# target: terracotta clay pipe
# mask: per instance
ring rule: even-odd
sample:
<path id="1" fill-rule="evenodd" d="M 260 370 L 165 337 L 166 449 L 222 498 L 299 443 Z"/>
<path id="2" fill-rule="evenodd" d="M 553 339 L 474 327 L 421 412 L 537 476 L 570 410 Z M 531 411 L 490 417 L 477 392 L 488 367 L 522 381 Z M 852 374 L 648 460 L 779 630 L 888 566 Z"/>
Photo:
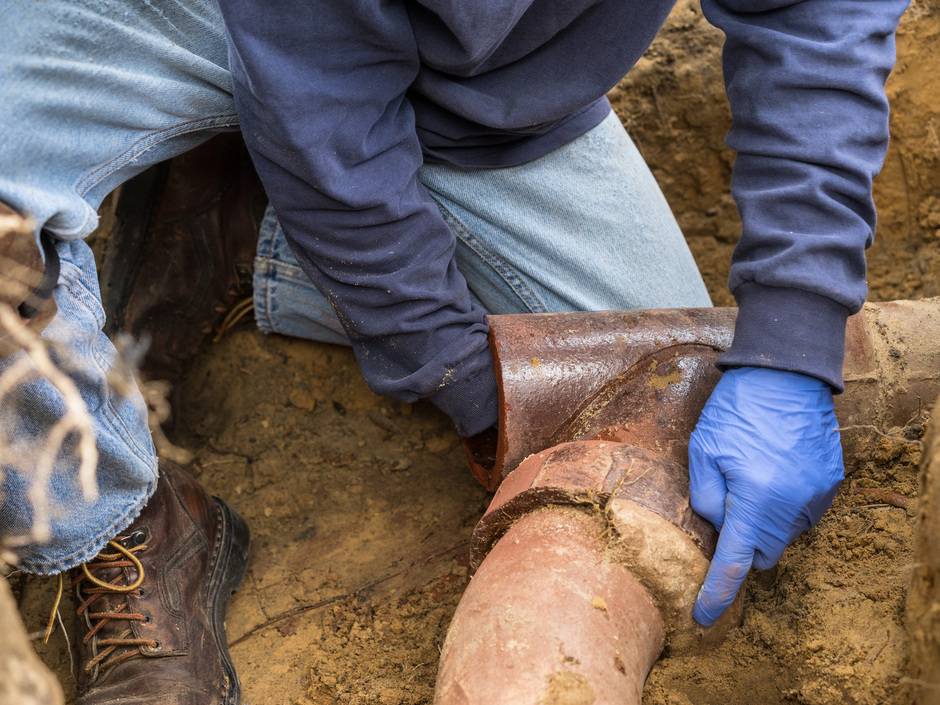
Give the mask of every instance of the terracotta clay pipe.
<path id="1" fill-rule="evenodd" d="M 675 652 L 691 651 L 705 638 L 714 639 L 738 619 L 739 604 L 706 636 L 691 620 L 691 607 L 715 544 L 715 531 L 689 509 L 684 469 L 645 450 L 607 441 L 579 441 L 561 444 L 527 458 L 503 483 L 473 534 L 471 564 L 476 571 L 458 607 L 443 648 L 435 698 L 437 705 L 629 705 L 639 703 L 646 676 L 667 641 Z"/>
<path id="2" fill-rule="evenodd" d="M 498 447 L 489 466 L 476 463 L 474 473 L 491 488 L 506 477 L 474 534 L 471 562 L 477 570 L 460 604 L 443 649 L 435 701 L 439 705 L 574 705 L 639 702 L 645 676 L 666 642 L 673 653 L 692 652 L 704 641 L 715 640 L 738 619 L 740 602 L 712 629 L 704 632 L 691 621 L 690 610 L 717 540 L 713 529 L 689 510 L 686 459 L 687 437 L 717 378 L 714 359 L 730 343 L 734 310 L 700 310 L 498 316 L 491 319 L 491 341 L 497 360 L 502 406 Z M 866 452 L 879 430 L 906 422 L 940 391 L 940 299 L 871 305 L 851 320 L 847 334 L 846 391 L 838 403 L 849 466 Z"/>
<path id="3" fill-rule="evenodd" d="M 606 558 L 602 524 L 585 512 L 561 509 L 529 513 L 514 523 L 477 572 L 452 623 L 442 657 L 435 702 L 452 704 L 487 703 L 495 704 L 524 703 L 541 704 L 638 703 L 647 674 L 663 647 L 665 635 L 663 620 L 648 591 L 624 565 Z"/>
<path id="4" fill-rule="evenodd" d="M 688 436 L 719 374 L 714 361 L 731 343 L 736 309 L 713 308 L 627 312 L 568 313 L 490 316 L 490 337 L 500 392 L 499 431 L 494 447 L 470 448 L 469 459 L 474 476 L 492 491 L 526 456 L 565 441 L 598 438 L 621 441 L 663 452 L 684 464 Z M 929 405 L 936 396 L 940 371 L 940 298 L 867 304 L 861 313 L 850 318 L 846 335 L 845 392 L 836 399 L 848 457 L 870 448 L 871 425 L 882 429 L 903 424 L 921 407 Z"/>

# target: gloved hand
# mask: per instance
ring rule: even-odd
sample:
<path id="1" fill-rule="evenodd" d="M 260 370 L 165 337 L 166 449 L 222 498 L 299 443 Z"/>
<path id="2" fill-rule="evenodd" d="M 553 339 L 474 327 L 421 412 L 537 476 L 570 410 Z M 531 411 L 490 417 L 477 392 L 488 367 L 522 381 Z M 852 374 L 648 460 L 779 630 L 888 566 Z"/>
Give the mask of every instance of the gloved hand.
<path id="1" fill-rule="evenodd" d="M 720 533 L 717 548 L 693 611 L 694 620 L 706 627 L 713 624 L 734 599 L 751 566 L 764 570 L 775 565 L 788 545 L 804 531 L 817 523 L 830 504 L 844 475 L 843 458 L 831 389 L 825 382 L 802 374 L 763 368 L 745 367 L 726 370 L 705 406 L 690 440 L 689 457 L 691 504 L 694 510 L 713 524 Z"/>

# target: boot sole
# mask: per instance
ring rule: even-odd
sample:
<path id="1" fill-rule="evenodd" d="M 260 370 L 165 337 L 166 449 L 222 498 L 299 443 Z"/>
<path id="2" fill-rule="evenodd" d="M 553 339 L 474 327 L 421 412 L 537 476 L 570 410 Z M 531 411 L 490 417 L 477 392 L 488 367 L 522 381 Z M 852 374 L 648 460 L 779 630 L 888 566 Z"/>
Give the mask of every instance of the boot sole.
<path id="1" fill-rule="evenodd" d="M 240 705 L 240 683 L 229 651 L 225 623 L 229 602 L 243 581 L 247 571 L 250 542 L 250 532 L 244 520 L 220 499 L 213 497 L 220 513 L 220 546 L 213 569 L 209 587 L 209 599 L 213 614 L 213 631 L 222 660 L 223 667 L 229 682 L 229 687 L 223 705 Z"/>

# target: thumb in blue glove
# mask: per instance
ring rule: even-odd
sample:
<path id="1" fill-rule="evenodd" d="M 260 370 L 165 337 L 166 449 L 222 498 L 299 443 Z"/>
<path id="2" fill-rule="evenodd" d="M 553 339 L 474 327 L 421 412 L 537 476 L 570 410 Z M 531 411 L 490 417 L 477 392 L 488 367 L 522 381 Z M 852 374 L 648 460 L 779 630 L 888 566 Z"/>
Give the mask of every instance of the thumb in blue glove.
<path id="1" fill-rule="evenodd" d="M 786 547 L 804 531 L 817 523 L 831 503 L 844 474 L 841 444 L 830 386 L 822 381 L 802 374 L 763 368 L 743 367 L 726 371 L 704 407 L 690 441 L 689 460 L 691 508 L 712 523 L 720 533 L 715 553 L 693 611 L 693 618 L 703 626 L 711 626 L 734 600 L 751 566 L 764 570 L 776 564 Z"/>

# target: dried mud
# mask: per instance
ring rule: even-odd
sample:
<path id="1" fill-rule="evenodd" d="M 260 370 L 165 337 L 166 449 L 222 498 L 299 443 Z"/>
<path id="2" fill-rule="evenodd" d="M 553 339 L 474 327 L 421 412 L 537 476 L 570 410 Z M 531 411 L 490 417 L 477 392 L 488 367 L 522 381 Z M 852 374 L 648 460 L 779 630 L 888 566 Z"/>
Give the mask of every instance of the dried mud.
<path id="1" fill-rule="evenodd" d="M 458 443 L 446 420 L 425 405 L 411 407 L 377 398 L 364 385 L 348 350 L 260 335 L 246 328 L 230 334 L 199 360 L 185 384 L 174 438 L 196 453 L 192 468 L 213 492 L 227 498 L 249 521 L 255 535 L 248 579 L 232 605 L 227 625 L 247 704 L 419 705 L 431 702 L 439 649 L 449 620 L 468 579 L 468 538 L 488 499 L 469 477 Z M 882 429 L 876 454 L 851 471 L 847 486 L 818 528 L 792 546 L 776 570 L 750 579 L 743 623 L 724 644 L 694 658 L 665 656 L 651 673 L 644 697 L 646 705 L 903 704 L 912 697 L 902 678 L 908 656 L 903 605 L 912 570 L 913 511 L 875 500 L 863 488 L 876 488 L 915 498 L 923 419 L 913 419 L 907 429 Z M 738 233 L 736 212 L 726 189 L 732 160 L 722 141 L 729 122 L 720 79 L 720 35 L 707 25 L 696 2 L 680 0 L 665 30 L 629 78 L 612 93 L 613 103 L 658 177 L 684 229 L 716 303 L 731 303 L 725 287 L 728 261 Z M 876 189 L 880 215 L 878 239 L 870 254 L 872 300 L 940 295 L 940 126 L 935 103 L 940 91 L 940 1 L 914 0 L 899 36 L 899 64 L 888 85 L 893 107 L 891 152 Z M 47 583 L 32 581 L 19 586 L 19 598 L 30 630 L 40 630 L 51 595 Z M 41 651 L 71 689 L 62 635 Z M 591 698 L 558 683 L 553 702 L 588 702 Z"/>

